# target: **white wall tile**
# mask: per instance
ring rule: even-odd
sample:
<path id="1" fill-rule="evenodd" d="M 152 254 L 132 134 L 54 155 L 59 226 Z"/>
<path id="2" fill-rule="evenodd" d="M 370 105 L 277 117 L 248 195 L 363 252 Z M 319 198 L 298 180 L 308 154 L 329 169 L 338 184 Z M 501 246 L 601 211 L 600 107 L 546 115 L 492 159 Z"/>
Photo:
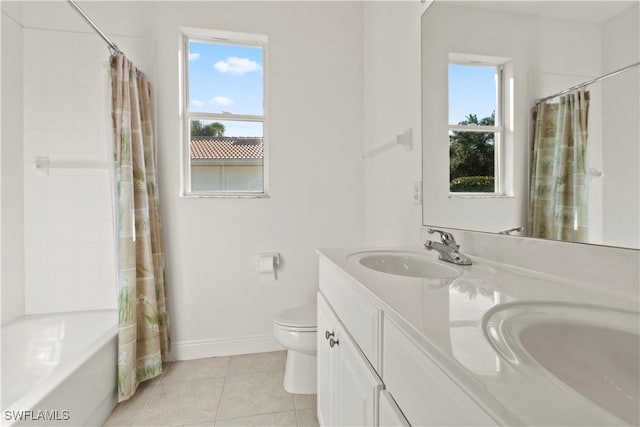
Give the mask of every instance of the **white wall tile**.
<path id="1" fill-rule="evenodd" d="M 33 314 L 53 312 L 54 307 L 53 298 L 56 292 L 50 291 L 32 291 L 28 290 L 26 293 L 26 297 L 25 312 L 28 314 Z"/>
<path id="2" fill-rule="evenodd" d="M 69 106 L 49 106 L 46 108 L 47 120 L 47 129 L 66 130 L 73 130 L 73 107 Z"/>
<path id="3" fill-rule="evenodd" d="M 39 60 L 46 60 L 47 56 L 47 42 L 49 35 L 49 31 L 30 29 L 25 29 L 23 32 L 23 53 L 25 61 L 32 59 Z"/>
<path id="4" fill-rule="evenodd" d="M 52 85 L 60 85 L 65 84 L 70 86 L 73 82 L 73 77 L 74 63 L 69 59 L 62 58 L 61 60 L 49 60 L 47 64 L 47 72 L 46 83 Z"/>
<path id="5" fill-rule="evenodd" d="M 47 241 L 48 237 L 48 227 L 49 223 L 45 221 L 25 221 L 24 230 L 24 236 L 25 242 L 34 243 L 43 243 Z"/>
<path id="6" fill-rule="evenodd" d="M 65 197 L 70 198 L 74 196 L 74 190 L 75 176 L 71 175 L 52 175 L 48 177 L 48 196 L 51 198 Z M 65 219 L 71 219 L 70 217 Z"/>
<path id="7" fill-rule="evenodd" d="M 97 62 L 73 62 L 73 83 L 80 86 L 85 85 L 99 85 L 102 81 L 101 68 Z"/>
<path id="8" fill-rule="evenodd" d="M 100 108 L 96 106 L 74 106 L 73 111 L 73 121 L 75 129 L 84 130 L 94 130 L 99 128 L 100 120 L 102 116 Z"/>
<path id="9" fill-rule="evenodd" d="M 45 92 L 45 101 L 47 106 L 60 107 L 72 107 L 74 104 L 73 89 L 74 87 L 70 81 L 68 82 L 60 81 L 62 82 L 54 82 L 47 84 Z"/>
<path id="10" fill-rule="evenodd" d="M 48 246 L 47 242 L 29 242 L 25 244 L 25 251 L 28 255 L 25 259 L 25 264 L 26 270 L 37 269 L 37 270 L 46 268 L 49 266 L 48 257 Z"/>
<path id="11" fill-rule="evenodd" d="M 52 222 L 63 221 L 73 218 L 74 209 L 73 198 L 71 197 L 50 197 L 48 200 L 47 219 Z"/>
<path id="12" fill-rule="evenodd" d="M 45 83 L 26 83 L 25 81 L 23 93 L 24 104 L 26 105 L 39 106 L 43 107 L 47 105 L 47 94 L 48 88 Z"/>
<path id="13" fill-rule="evenodd" d="M 79 106 L 99 106 L 103 105 L 103 100 L 101 99 L 102 93 L 101 86 L 98 84 L 73 84 L 73 104 Z"/>
<path id="14" fill-rule="evenodd" d="M 47 66 L 47 61 L 42 58 L 35 58 L 29 59 L 25 58 L 23 66 L 24 72 L 23 79 L 25 83 L 37 83 L 46 84 L 47 80 L 47 76 L 46 72 Z"/>
<path id="15" fill-rule="evenodd" d="M 49 278 L 52 288 L 56 290 L 56 291 L 71 290 L 75 288 L 75 268 L 71 265 L 57 265 L 49 268 Z"/>
<path id="16" fill-rule="evenodd" d="M 75 144 L 74 145 L 73 131 L 70 129 L 49 129 L 47 133 L 48 152 L 65 153 L 73 153 L 74 148 Z"/>
<path id="17" fill-rule="evenodd" d="M 25 152 L 30 151 L 43 151 L 43 152 L 47 150 L 47 129 L 24 129 L 24 148 Z M 29 158 L 28 160 L 32 161 L 33 159 Z"/>
<path id="18" fill-rule="evenodd" d="M 42 105 L 25 104 L 23 108 L 24 114 L 24 125 L 25 129 L 47 129 L 47 110 L 46 106 Z"/>
<path id="19" fill-rule="evenodd" d="M 71 60 L 73 56 L 73 34 L 69 32 L 57 31 L 46 31 L 46 46 L 47 58 L 52 61 L 61 60 Z"/>
<path id="20" fill-rule="evenodd" d="M 60 244 L 73 245 L 75 241 L 75 229 L 74 222 L 69 219 L 66 220 L 53 222 L 51 221 L 46 222 L 46 242 L 56 242 L 52 244 Z"/>
<path id="21" fill-rule="evenodd" d="M 73 57 L 74 61 L 94 62 L 98 62 L 103 53 L 104 47 L 103 41 L 93 34 L 82 34 L 76 33 L 72 35 L 73 41 Z"/>
<path id="22" fill-rule="evenodd" d="M 100 62 L 105 60 L 104 47 L 95 35 L 26 29 L 24 33 L 26 42 L 23 62 L 24 126 L 24 148 L 23 158 L 25 227 L 25 292 L 27 313 L 115 308 L 115 287 L 111 193 L 111 182 L 106 166 L 109 156 L 106 144 L 110 117 L 105 111 L 108 81 L 106 69 Z M 36 156 L 48 156 L 51 167 L 47 174 L 38 174 L 32 163 Z"/>

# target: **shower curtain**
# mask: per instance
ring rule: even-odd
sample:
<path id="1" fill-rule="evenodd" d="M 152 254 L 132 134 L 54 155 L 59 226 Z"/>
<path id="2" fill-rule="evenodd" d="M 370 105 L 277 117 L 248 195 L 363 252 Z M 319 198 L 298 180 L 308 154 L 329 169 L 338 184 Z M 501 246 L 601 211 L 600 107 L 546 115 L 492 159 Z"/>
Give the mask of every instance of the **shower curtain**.
<path id="1" fill-rule="evenodd" d="M 119 324 L 118 335 L 118 401 L 126 400 L 134 394 L 140 382 L 153 378 L 162 372 L 162 363 L 168 354 L 170 346 L 166 291 L 164 279 L 164 262 L 159 211 L 153 131 L 151 117 L 150 84 L 145 74 L 140 71 L 121 53 L 111 56 L 112 112 L 114 135 L 115 178 L 117 213 L 116 237 L 117 247 Z"/>
<path id="2" fill-rule="evenodd" d="M 530 237 L 579 242 L 586 242 L 588 238 L 587 206 L 588 198 L 588 178 L 586 168 L 586 155 L 588 132 L 589 93 L 582 89 L 563 96 L 555 103 L 550 101 L 543 102 L 533 108 L 533 135 L 530 189 L 529 222 Z"/>

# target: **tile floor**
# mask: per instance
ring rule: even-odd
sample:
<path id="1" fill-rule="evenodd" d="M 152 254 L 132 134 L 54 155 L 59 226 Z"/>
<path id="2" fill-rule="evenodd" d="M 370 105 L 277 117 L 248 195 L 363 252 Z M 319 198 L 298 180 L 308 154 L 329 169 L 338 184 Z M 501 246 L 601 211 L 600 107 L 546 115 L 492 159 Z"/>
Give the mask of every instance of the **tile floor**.
<path id="1" fill-rule="evenodd" d="M 118 405 L 107 420 L 104 426 L 319 426 L 316 414 L 316 395 L 296 395 L 287 393 L 283 387 L 283 380 L 286 351 L 202 359 L 169 363 L 162 376 L 141 384 L 137 392 L 131 399 Z"/>

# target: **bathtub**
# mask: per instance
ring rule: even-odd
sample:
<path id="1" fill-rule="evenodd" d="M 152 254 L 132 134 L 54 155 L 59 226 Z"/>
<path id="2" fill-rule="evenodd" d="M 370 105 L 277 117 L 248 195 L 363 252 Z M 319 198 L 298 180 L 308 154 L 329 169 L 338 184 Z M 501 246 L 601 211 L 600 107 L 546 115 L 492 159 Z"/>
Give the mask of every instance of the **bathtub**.
<path id="1" fill-rule="evenodd" d="M 23 316 L 2 326 L 2 396 L 2 425 L 69 425 L 73 426 L 102 425 L 117 403 L 117 310 L 98 310 L 92 311 Z"/>

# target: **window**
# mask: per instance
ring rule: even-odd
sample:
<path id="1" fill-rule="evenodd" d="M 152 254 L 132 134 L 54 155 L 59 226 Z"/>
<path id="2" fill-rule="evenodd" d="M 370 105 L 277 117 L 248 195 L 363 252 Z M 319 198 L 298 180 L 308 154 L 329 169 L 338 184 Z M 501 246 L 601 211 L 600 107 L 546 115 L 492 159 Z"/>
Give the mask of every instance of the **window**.
<path id="1" fill-rule="evenodd" d="M 501 146 L 503 138 L 502 118 L 503 112 L 502 88 L 503 76 L 503 66 L 490 58 L 476 57 L 471 58 L 460 55 L 451 54 L 448 73 L 449 77 L 449 175 L 450 194 L 455 195 L 475 194 L 480 195 L 502 195 L 504 191 L 503 176 L 504 167 L 501 152 Z"/>
<path id="2" fill-rule="evenodd" d="M 262 197 L 266 195 L 267 185 L 266 162 L 265 61 L 267 36 L 239 33 L 184 29 L 183 58 L 184 67 L 183 84 L 183 114 L 184 118 L 183 167 L 183 196 Z"/>

